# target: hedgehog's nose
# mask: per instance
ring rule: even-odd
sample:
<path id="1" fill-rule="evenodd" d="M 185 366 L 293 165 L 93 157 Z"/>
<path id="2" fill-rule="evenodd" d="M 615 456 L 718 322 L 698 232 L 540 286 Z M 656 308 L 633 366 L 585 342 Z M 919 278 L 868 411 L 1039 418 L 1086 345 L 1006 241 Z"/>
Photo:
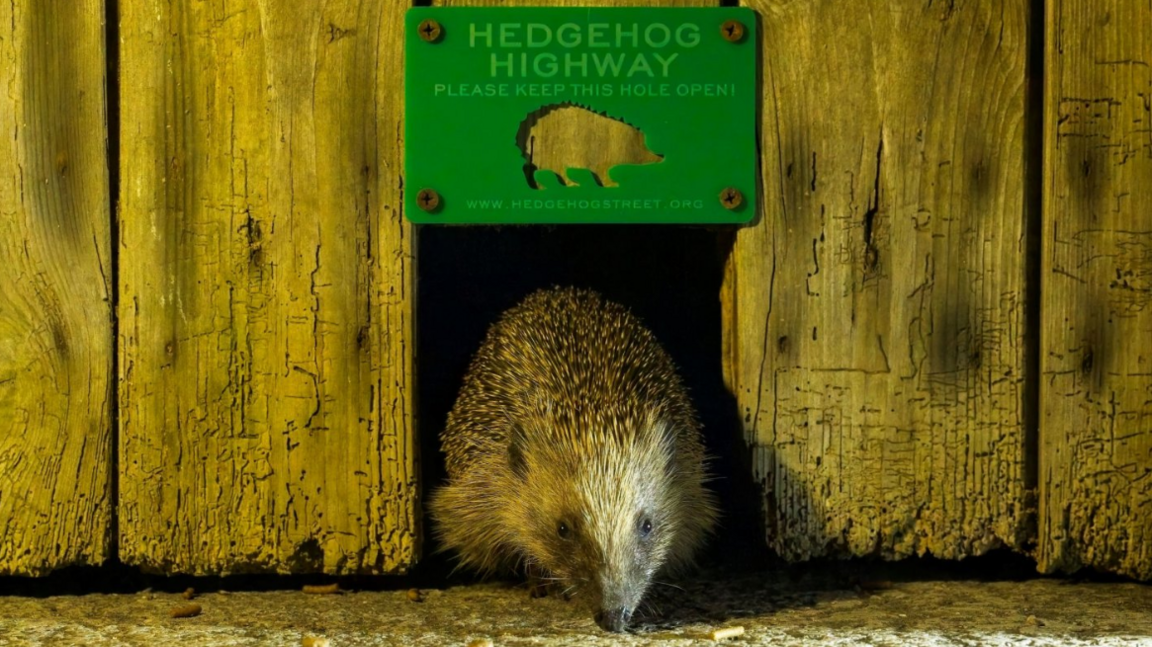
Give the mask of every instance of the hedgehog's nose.
<path id="1" fill-rule="evenodd" d="M 620 608 L 602 609 L 596 616 L 596 621 L 601 628 L 607 631 L 620 633 L 624 631 L 632 615 L 632 609 L 625 607 L 619 607 Z"/>

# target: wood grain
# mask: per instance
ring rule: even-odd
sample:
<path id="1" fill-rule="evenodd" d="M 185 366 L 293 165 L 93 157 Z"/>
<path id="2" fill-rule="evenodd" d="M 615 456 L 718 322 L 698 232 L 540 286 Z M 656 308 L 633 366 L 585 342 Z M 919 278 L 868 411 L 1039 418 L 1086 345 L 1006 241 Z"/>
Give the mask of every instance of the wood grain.
<path id="1" fill-rule="evenodd" d="M 517 138 L 517 142 L 525 158 L 525 175 L 530 187 L 541 188 L 534 175 L 537 169 L 553 174 L 564 185 L 580 185 L 579 181 L 568 176 L 569 168 L 589 170 L 593 181 L 600 186 L 617 186 L 610 173 L 612 167 L 619 163 L 648 164 L 661 162 L 662 156 L 648 150 L 643 132 L 624 121 L 582 106 L 557 104 L 531 112 L 521 125 Z M 557 131 L 571 133 L 566 140 L 558 139 Z"/>
<path id="2" fill-rule="evenodd" d="M 63 12 L 35 0 L 16 0 L 0 4 L 0 179 L 0 371 L 0 574 L 38 575 L 65 565 L 99 564 L 109 557 L 111 520 L 112 400 L 112 329 L 109 189 L 106 150 L 103 1 L 85 0 Z"/>
<path id="3" fill-rule="evenodd" d="M 320 3 L 279 0 L 231 0 L 215 3 L 145 0 L 120 4 L 122 115 L 121 342 L 121 559 L 129 564 L 170 573 L 288 572 L 399 573 L 413 564 L 420 550 L 413 417 L 413 231 L 401 215 L 403 3 L 344 0 Z"/>
<path id="4" fill-rule="evenodd" d="M 971 3 L 873 0 L 862 2 L 748 0 L 761 17 L 763 34 L 762 211 L 759 223 L 739 232 L 728 263 L 724 292 L 726 379 L 736 395 L 753 455 L 754 478 L 764 489 L 768 544 L 780 555 L 795 560 L 834 555 L 965 557 L 1003 546 L 1021 547 L 1028 537 L 1025 442 L 1025 219 L 1026 137 L 1025 82 L 1028 15 L 1025 4 L 1006 0 Z"/>
<path id="5" fill-rule="evenodd" d="M 1043 572 L 1093 567 L 1144 579 L 1152 578 L 1152 38 L 1152 5 L 1118 0 L 1059 0 L 1048 5 L 1046 52 L 1042 344 L 1039 565 Z"/>

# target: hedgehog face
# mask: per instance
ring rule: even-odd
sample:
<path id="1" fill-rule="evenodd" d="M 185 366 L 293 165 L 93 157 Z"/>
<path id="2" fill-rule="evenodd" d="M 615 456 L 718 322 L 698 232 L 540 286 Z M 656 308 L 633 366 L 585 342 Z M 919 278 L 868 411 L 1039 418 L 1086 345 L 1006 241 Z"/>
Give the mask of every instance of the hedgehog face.
<path id="1" fill-rule="evenodd" d="M 599 434 L 580 435 L 581 451 L 564 451 L 554 438 L 546 443 L 533 443 L 530 438 L 520 437 L 521 447 L 514 445 L 510 456 L 516 477 L 524 480 L 518 491 L 540 494 L 515 504 L 515 541 L 521 554 L 548 574 L 561 591 L 572 594 L 590 604 L 600 626 L 609 631 L 623 631 L 653 580 L 667 562 L 678 537 L 677 504 L 667 483 L 673 472 L 671 447 L 660 428 L 627 435 Z"/>

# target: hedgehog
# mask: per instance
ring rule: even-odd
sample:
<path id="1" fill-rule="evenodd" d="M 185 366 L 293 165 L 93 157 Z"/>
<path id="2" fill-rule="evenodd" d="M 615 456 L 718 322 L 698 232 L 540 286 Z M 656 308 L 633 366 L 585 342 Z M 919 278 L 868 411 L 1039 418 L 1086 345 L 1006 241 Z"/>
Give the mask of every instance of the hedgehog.
<path id="1" fill-rule="evenodd" d="M 472 361 L 441 436 L 448 481 L 430 496 L 429 506 L 443 550 L 456 552 L 459 565 L 486 575 L 526 575 L 571 598 L 585 600 L 598 625 L 606 631 L 624 632 L 652 583 L 686 572 L 719 519 L 715 497 L 708 488 L 707 458 L 696 413 L 673 362 L 652 333 L 629 310 L 591 290 L 558 287 L 534 292 L 494 322 Z"/>
<path id="2" fill-rule="evenodd" d="M 614 167 L 624 165 L 647 165 L 661 162 L 665 157 L 648 149 L 645 134 L 628 122 L 582 105 L 567 102 L 546 106 L 530 114 L 521 124 L 515 139 L 525 161 L 523 169 L 529 186 L 535 189 L 544 189 L 535 181 L 536 170 L 550 171 L 555 174 L 564 186 L 580 186 L 567 175 L 570 168 L 591 170 L 595 182 L 603 187 L 619 187 L 609 173 Z"/>

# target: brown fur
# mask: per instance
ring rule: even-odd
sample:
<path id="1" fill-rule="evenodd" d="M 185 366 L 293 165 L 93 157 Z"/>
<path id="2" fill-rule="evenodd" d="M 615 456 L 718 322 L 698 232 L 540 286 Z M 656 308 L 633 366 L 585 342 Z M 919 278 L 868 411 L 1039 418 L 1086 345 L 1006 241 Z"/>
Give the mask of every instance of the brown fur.
<path id="1" fill-rule="evenodd" d="M 433 494 L 430 508 L 445 548 L 455 550 L 462 565 L 487 573 L 508 572 L 520 565 L 533 565 L 601 610 L 614 606 L 633 611 L 655 576 L 689 565 L 718 516 L 712 496 L 705 488 L 705 457 L 695 413 L 672 361 L 653 336 L 630 312 L 590 291 L 554 289 L 534 293 L 495 322 L 473 361 L 442 436 L 450 483 Z M 653 527 L 646 535 L 639 530 L 647 519 Z M 560 537 L 559 523 L 568 527 L 568 538 Z"/>

